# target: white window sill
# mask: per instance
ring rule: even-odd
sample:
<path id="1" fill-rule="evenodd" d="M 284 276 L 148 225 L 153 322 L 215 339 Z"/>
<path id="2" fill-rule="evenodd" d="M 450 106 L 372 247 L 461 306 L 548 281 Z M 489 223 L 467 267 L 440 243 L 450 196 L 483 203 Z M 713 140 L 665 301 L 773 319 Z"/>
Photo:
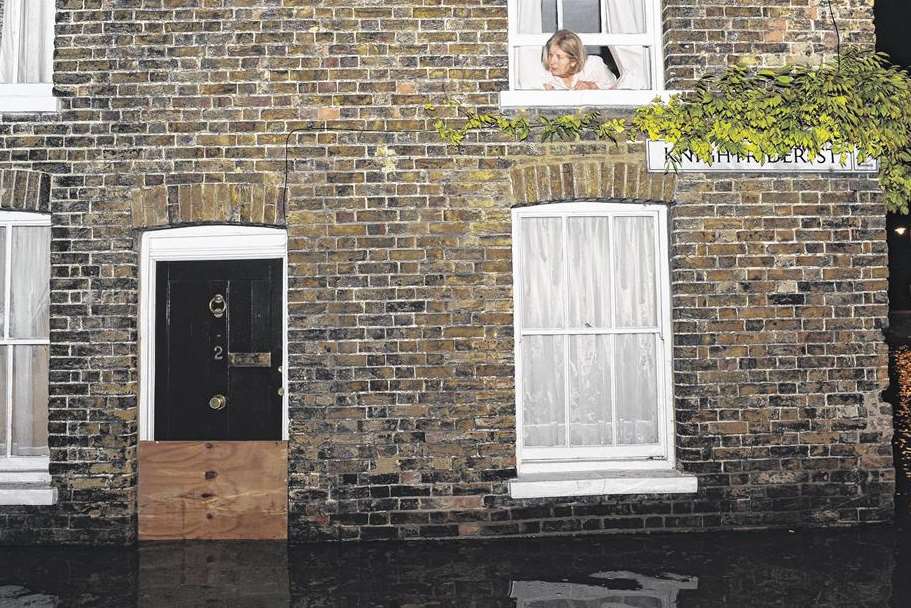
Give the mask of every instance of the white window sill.
<path id="1" fill-rule="evenodd" d="M 53 505 L 57 503 L 57 489 L 43 484 L 0 484 L 0 505 L 5 506 L 19 505 L 36 506 Z"/>
<path id="2" fill-rule="evenodd" d="M 524 474 L 515 479 L 509 481 L 509 493 L 511 498 L 540 498 L 603 495 L 634 494 L 668 494 L 695 493 L 697 489 L 697 477 L 674 470 L 626 470 L 624 471 L 594 471 L 559 474 L 551 473 Z"/>
<path id="3" fill-rule="evenodd" d="M 20 84 L 0 83 L 0 112 L 59 112 L 58 100 L 53 95 L 53 85 L 49 83 L 29 84 Z"/>
<path id="4" fill-rule="evenodd" d="M 648 104 L 656 98 L 666 101 L 673 95 L 681 91 L 663 90 L 592 90 L 562 91 L 511 90 L 500 92 L 499 103 L 501 110 L 528 108 L 532 107 L 555 108 L 596 107 L 636 107 Z"/>
<path id="5" fill-rule="evenodd" d="M 57 503 L 57 490 L 50 485 L 51 481 L 49 473 L 49 457 L 24 457 L 0 458 L 0 505 L 52 505 Z"/>

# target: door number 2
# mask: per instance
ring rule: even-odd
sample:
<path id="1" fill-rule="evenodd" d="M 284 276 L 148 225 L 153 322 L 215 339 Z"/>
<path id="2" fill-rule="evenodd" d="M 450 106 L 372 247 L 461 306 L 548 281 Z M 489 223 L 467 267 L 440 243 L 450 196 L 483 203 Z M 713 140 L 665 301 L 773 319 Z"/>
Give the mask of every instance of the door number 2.
<path id="1" fill-rule="evenodd" d="M 218 361 L 223 360 L 223 350 L 222 346 L 214 346 L 213 348 L 213 352 L 214 354 L 213 359 Z"/>

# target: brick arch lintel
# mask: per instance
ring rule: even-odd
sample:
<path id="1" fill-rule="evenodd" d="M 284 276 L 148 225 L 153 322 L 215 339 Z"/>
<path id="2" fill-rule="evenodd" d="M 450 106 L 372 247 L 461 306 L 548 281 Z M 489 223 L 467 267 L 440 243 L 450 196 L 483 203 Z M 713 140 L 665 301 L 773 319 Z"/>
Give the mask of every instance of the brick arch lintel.
<path id="1" fill-rule="evenodd" d="M 50 197 L 51 175 L 43 172 L 24 169 L 1 169 L 0 174 L 0 209 L 7 210 L 40 212 L 49 213 L 50 209 L 49 201 Z"/>
<path id="2" fill-rule="evenodd" d="M 140 229 L 184 225 L 214 223 L 269 225 L 285 225 L 286 220 L 282 202 L 282 188 L 280 184 L 240 183 L 220 183 L 161 185 L 135 190 L 131 195 L 131 223 L 133 228 Z"/>
<path id="3" fill-rule="evenodd" d="M 514 205 L 527 205 L 548 202 L 594 199 L 620 199 L 672 203 L 676 193 L 676 175 L 672 173 L 649 173 L 644 162 L 612 160 L 608 158 L 594 159 L 588 157 L 583 159 L 560 161 L 540 161 L 514 166 L 510 172 L 511 191 Z"/>

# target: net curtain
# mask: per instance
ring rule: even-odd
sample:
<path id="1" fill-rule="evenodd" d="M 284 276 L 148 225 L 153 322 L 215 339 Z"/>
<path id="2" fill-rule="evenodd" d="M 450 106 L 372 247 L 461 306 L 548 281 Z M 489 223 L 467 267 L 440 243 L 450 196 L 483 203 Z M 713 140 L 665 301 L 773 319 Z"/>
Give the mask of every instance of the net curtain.
<path id="1" fill-rule="evenodd" d="M 52 65 L 55 5 L 55 0 L 2 0 L 3 21 L 0 42 L 0 83 L 52 83 Z"/>
<path id="2" fill-rule="evenodd" d="M 647 70 L 647 50 L 639 47 L 610 46 L 610 51 L 620 72 L 617 88 L 624 89 L 649 89 L 650 85 Z M 606 4 L 607 22 L 606 33 L 638 33 L 646 31 L 645 14 L 640 5 L 643 0 L 603 0 Z M 519 89 L 541 89 L 547 72 L 541 63 L 542 49 L 521 47 L 516 50 L 516 84 Z M 524 34 L 543 34 L 543 23 L 542 0 L 520 0 L 516 30 Z M 600 0 L 589 0 L 596 3 Z"/>

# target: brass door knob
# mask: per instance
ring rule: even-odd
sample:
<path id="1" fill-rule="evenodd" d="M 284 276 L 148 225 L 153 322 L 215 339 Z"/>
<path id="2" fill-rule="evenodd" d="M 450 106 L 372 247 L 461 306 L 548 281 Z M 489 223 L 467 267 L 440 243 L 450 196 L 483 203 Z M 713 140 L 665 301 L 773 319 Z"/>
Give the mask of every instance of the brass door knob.
<path id="1" fill-rule="evenodd" d="M 225 396 L 220 394 L 216 394 L 210 398 L 209 403 L 209 407 L 213 410 L 218 411 L 223 409 L 226 405 L 226 400 Z"/>

